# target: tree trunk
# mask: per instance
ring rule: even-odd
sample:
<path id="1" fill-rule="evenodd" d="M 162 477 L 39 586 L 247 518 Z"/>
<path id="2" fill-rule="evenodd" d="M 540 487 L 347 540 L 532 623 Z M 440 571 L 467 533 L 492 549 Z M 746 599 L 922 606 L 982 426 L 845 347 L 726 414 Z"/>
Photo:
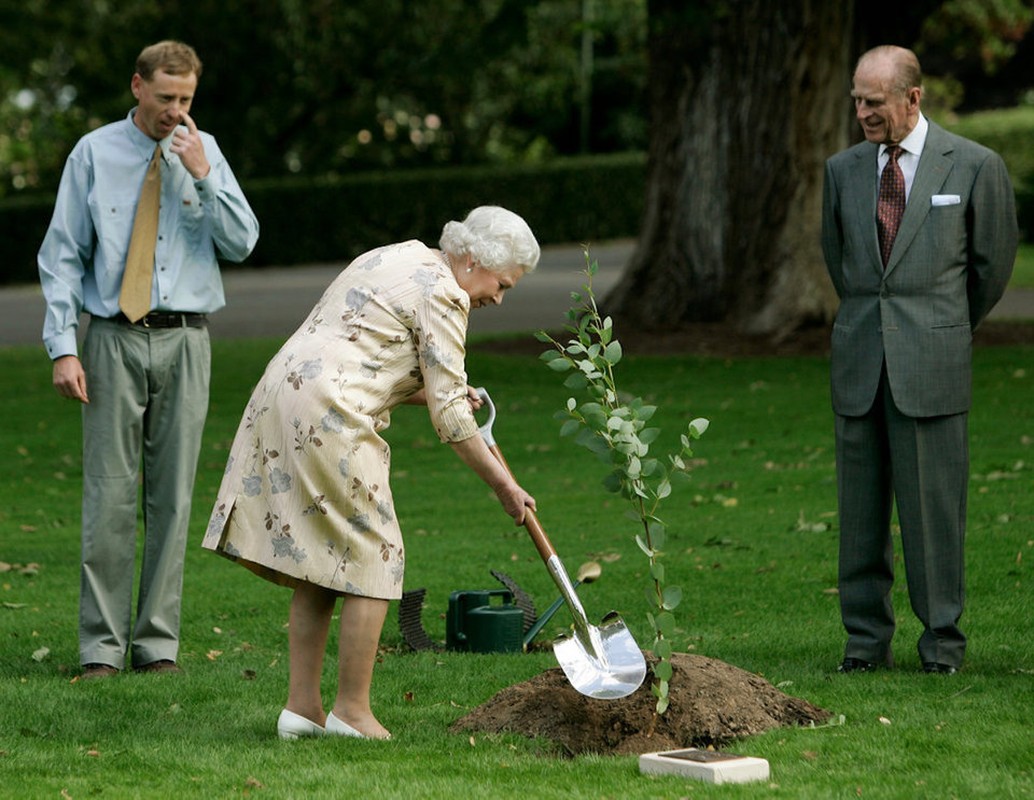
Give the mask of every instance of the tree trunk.
<path id="1" fill-rule="evenodd" d="M 823 264 L 819 242 L 823 161 L 847 143 L 852 4 L 822 0 L 648 0 L 651 134 L 644 219 L 636 251 L 621 280 L 601 305 L 618 320 L 646 328 L 690 322 L 730 321 L 743 331 L 782 337 L 807 324 L 830 321 L 837 301 Z"/>

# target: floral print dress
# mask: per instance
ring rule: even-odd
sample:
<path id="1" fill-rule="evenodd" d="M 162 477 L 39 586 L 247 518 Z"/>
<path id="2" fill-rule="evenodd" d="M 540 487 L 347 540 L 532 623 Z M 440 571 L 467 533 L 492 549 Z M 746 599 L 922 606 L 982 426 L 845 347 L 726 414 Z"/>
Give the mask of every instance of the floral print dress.
<path id="1" fill-rule="evenodd" d="M 388 426 L 390 410 L 424 387 L 435 432 L 444 443 L 477 436 L 477 424 L 466 400 L 465 341 L 470 300 L 437 254 L 416 240 L 376 249 L 357 258 L 334 280 L 306 320 L 271 360 L 249 401 L 235 438 L 202 546 L 238 562 L 271 581 L 291 587 L 305 581 L 343 593 L 388 599 L 401 597 L 405 555 L 389 486 L 390 448 L 378 433 Z"/>

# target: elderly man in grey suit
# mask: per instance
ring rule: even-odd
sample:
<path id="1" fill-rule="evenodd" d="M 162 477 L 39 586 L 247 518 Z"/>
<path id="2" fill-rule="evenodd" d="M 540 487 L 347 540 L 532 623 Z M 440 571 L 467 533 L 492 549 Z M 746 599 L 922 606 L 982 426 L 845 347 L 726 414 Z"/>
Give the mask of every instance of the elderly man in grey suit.
<path id="1" fill-rule="evenodd" d="M 840 672 L 864 672 L 893 664 L 891 644 L 895 623 L 890 594 L 894 578 L 891 508 L 896 501 L 910 603 L 924 629 L 917 646 L 924 671 L 952 675 L 962 664 L 967 640 L 959 626 L 964 604 L 964 543 L 969 459 L 967 421 L 971 400 L 972 333 L 1003 294 L 1012 270 L 1017 244 L 1017 223 L 1011 183 L 1002 159 L 989 149 L 947 132 L 921 114 L 922 75 L 914 52 L 884 45 L 863 54 L 855 69 L 852 94 L 865 141 L 828 159 L 825 170 L 822 243 L 826 264 L 840 301 L 832 333 L 831 370 L 840 530 L 839 585 L 842 621 L 848 635 Z"/>

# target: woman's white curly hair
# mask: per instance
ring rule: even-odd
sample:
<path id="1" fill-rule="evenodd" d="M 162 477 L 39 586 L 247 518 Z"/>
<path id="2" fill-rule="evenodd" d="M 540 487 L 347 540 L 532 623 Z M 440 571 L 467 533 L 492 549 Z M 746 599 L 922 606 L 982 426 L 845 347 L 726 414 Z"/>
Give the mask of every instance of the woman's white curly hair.
<path id="1" fill-rule="evenodd" d="M 452 221 L 445 224 L 439 242 L 440 247 L 451 259 L 458 260 L 469 255 L 474 263 L 493 272 L 505 272 L 517 267 L 528 273 L 534 270 L 540 258 L 540 248 L 530 228 L 522 217 L 504 208 L 497 206 L 480 206 L 473 209 L 462 222 Z"/>

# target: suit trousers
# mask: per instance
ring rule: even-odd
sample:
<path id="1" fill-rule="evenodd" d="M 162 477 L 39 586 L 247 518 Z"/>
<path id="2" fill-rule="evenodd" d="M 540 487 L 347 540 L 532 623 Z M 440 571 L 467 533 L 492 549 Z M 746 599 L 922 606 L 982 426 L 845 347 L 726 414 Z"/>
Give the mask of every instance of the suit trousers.
<path id="1" fill-rule="evenodd" d="M 207 327 L 150 329 L 95 317 L 91 320 L 82 349 L 90 403 L 83 405 L 83 482 L 81 583 L 79 632 L 81 664 L 104 663 L 122 669 L 130 651 L 134 667 L 165 659 L 175 661 L 178 655 L 183 569 L 193 488 L 208 402 L 211 358 Z M 138 519 L 138 491 L 141 487 L 144 533 L 135 623 L 131 627 Z"/>
<path id="2" fill-rule="evenodd" d="M 873 406 L 863 417 L 836 416 L 836 460 L 840 530 L 839 587 L 842 621 L 848 635 L 844 656 L 892 665 L 891 641 L 896 626 L 890 593 L 894 579 L 894 548 L 891 535 L 892 503 L 896 502 L 908 591 L 912 609 L 925 628 L 917 644 L 921 661 L 961 667 L 967 640 L 958 626 L 964 606 L 964 544 L 969 462 L 968 458 L 968 413 L 925 418 L 906 417 L 897 408 L 884 370 Z"/>

